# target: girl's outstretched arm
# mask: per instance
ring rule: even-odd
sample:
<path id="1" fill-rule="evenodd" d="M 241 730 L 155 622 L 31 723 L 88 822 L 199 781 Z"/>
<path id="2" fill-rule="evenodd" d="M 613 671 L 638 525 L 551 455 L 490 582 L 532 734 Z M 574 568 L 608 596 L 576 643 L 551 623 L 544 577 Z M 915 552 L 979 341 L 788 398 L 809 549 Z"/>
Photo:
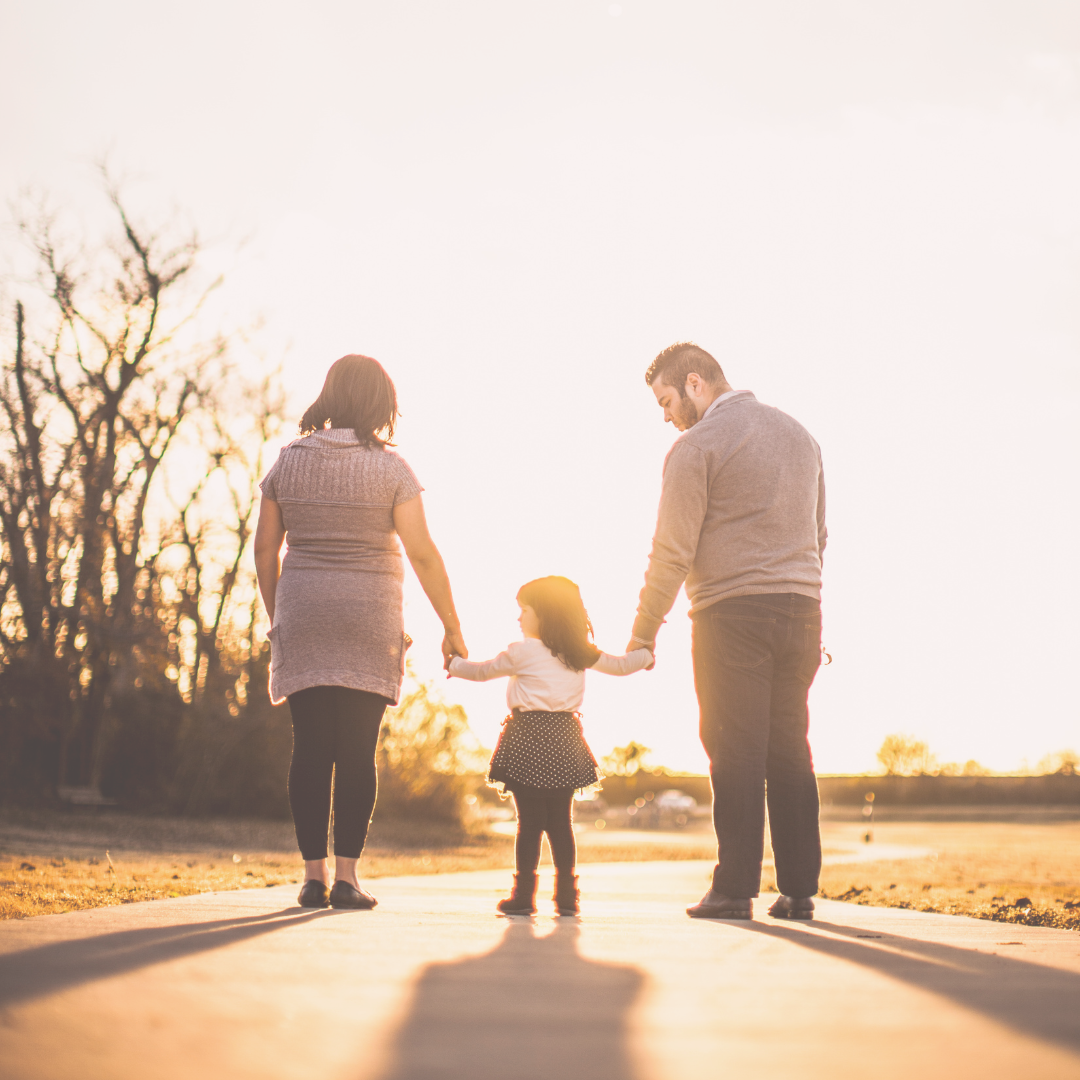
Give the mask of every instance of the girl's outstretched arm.
<path id="1" fill-rule="evenodd" d="M 504 651 L 492 660 L 481 662 L 471 662 L 459 656 L 454 657 L 449 661 L 448 672 L 449 676 L 454 676 L 472 681 L 483 682 L 513 674 L 514 668 L 513 661 L 508 651 Z"/>
<path id="2" fill-rule="evenodd" d="M 654 661 L 652 652 L 645 648 L 640 648 L 620 656 L 615 656 L 602 652 L 596 663 L 592 666 L 591 670 L 611 675 L 621 676 L 628 675 L 651 666 Z"/>

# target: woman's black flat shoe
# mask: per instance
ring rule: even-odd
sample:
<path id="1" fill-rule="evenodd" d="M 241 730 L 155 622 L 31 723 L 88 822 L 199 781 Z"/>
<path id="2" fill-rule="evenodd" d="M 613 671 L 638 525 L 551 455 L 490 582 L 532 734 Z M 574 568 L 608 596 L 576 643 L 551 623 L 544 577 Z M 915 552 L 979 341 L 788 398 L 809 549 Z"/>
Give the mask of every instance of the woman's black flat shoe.
<path id="1" fill-rule="evenodd" d="M 327 908 L 330 903 L 330 891 L 323 882 L 316 880 L 309 880 L 304 883 L 298 897 L 298 902 L 301 907 L 310 908 Z"/>
<path id="2" fill-rule="evenodd" d="M 370 910 L 377 905 L 377 901 L 374 897 L 362 890 L 357 889 L 347 882 L 343 881 L 337 881 L 330 892 L 329 897 L 329 903 L 334 909 Z"/>

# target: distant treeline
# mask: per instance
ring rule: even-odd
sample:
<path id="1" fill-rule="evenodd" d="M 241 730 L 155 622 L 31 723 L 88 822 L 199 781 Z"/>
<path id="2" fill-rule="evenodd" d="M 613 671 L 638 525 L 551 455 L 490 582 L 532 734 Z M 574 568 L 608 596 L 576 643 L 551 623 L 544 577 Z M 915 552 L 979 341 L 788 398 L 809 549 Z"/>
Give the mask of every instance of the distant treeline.
<path id="1" fill-rule="evenodd" d="M 872 794 L 875 807 L 948 806 L 1080 806 L 1080 775 L 1051 774 L 1038 776 L 904 776 L 872 775 L 818 777 L 819 795 L 824 806 L 865 806 L 867 794 Z M 642 769 L 629 776 L 611 776 L 604 780 L 601 796 L 609 806 L 619 807 L 633 803 L 636 798 L 674 788 L 692 796 L 702 805 L 708 805 L 713 797 L 708 776 L 671 773 L 664 770 Z"/>
<path id="2" fill-rule="evenodd" d="M 873 794 L 874 806 L 944 806 L 1057 805 L 1080 806 L 1080 775 L 1060 773 L 1034 776 L 823 776 L 817 780 L 823 804 L 841 806 L 865 805 L 867 793 Z"/>

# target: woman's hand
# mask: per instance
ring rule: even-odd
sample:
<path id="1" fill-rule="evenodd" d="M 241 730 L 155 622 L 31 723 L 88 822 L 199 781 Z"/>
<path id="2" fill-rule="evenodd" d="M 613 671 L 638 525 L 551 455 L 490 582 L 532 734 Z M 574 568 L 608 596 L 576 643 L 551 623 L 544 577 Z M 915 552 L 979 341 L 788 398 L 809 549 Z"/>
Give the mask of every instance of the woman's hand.
<path id="1" fill-rule="evenodd" d="M 467 660 L 468 650 L 460 631 L 447 629 L 442 642 L 442 651 L 444 659 L 444 670 L 449 671 L 449 666 L 452 659 L 457 655 Z"/>

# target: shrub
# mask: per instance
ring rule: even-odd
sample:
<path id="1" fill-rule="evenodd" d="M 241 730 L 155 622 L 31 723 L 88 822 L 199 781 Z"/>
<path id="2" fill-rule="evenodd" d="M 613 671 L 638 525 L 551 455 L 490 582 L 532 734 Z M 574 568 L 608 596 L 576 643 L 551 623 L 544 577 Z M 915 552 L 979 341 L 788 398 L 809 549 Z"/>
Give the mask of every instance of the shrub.
<path id="1" fill-rule="evenodd" d="M 632 740 L 628 745 L 620 747 L 614 747 L 610 753 L 601 759 L 601 772 L 608 776 L 632 776 L 645 766 L 646 760 L 652 752 L 649 748 Z"/>
<path id="2" fill-rule="evenodd" d="M 389 711 L 381 733 L 378 750 L 379 779 L 378 810 L 380 815 L 415 820 L 436 821 L 460 826 L 464 824 L 465 799 L 477 773 L 486 766 L 485 754 L 469 727 L 466 713 L 461 706 L 448 704 L 429 682 L 416 681 L 414 688 L 403 699 L 398 707 Z"/>
<path id="3" fill-rule="evenodd" d="M 927 775 L 935 772 L 936 760 L 930 752 L 928 744 L 909 735 L 893 734 L 885 738 L 877 754 L 877 758 L 887 775 Z"/>

